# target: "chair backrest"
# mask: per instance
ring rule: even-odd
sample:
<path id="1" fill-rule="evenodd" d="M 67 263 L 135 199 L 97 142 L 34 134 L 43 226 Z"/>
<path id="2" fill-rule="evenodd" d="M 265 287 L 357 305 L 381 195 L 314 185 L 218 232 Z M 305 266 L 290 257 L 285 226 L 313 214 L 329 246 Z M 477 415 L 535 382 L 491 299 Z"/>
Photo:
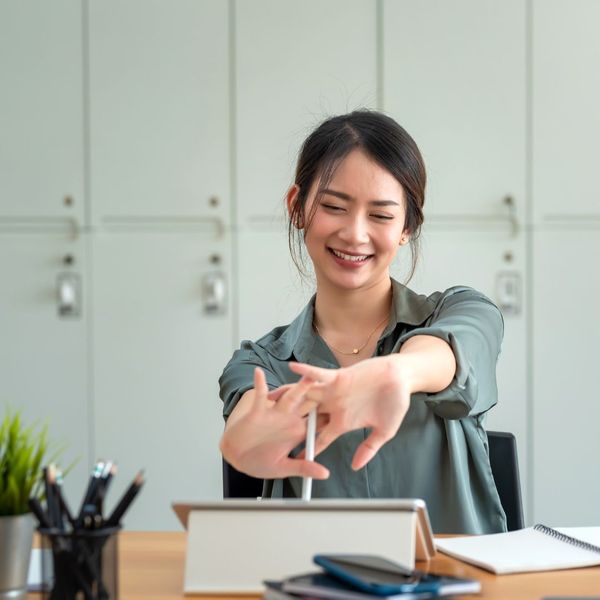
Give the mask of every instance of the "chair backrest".
<path id="1" fill-rule="evenodd" d="M 489 446 L 489 455 L 491 468 L 501 502 L 507 516 L 507 527 L 510 532 L 524 527 L 523 511 L 517 455 L 516 439 L 513 434 L 506 432 L 487 431 Z"/>
<path id="2" fill-rule="evenodd" d="M 516 440 L 513 434 L 505 432 L 488 431 L 489 453 L 491 468 L 502 505 L 507 517 L 507 526 L 510 531 L 524 528 L 524 523 L 517 455 Z M 263 480 L 252 477 L 238 471 L 223 459 L 223 498 L 256 498 L 262 495 Z"/>
<path id="3" fill-rule="evenodd" d="M 238 471 L 223 459 L 223 498 L 256 498 L 262 496 L 263 480 L 252 477 Z"/>

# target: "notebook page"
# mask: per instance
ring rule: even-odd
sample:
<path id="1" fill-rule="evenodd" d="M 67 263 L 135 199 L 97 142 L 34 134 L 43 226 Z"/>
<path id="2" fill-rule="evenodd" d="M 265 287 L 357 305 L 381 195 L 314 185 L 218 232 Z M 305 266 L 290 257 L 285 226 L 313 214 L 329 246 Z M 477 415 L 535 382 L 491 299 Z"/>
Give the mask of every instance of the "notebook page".
<path id="1" fill-rule="evenodd" d="M 578 548 L 530 528 L 504 533 L 464 537 L 436 539 L 436 545 L 438 549 L 450 555 L 498 574 L 561 569 L 596 565 L 600 565 L 600 554 Z M 566 532 L 581 528 L 568 528 Z"/>

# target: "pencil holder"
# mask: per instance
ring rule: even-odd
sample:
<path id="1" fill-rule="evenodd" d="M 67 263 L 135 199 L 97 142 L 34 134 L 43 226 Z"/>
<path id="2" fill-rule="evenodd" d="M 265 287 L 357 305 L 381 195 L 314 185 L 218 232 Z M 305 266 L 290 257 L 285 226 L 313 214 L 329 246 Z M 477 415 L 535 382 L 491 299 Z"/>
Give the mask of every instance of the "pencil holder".
<path id="1" fill-rule="evenodd" d="M 51 551 L 41 552 L 42 560 L 42 575 L 44 581 L 52 581 L 52 588 L 43 595 L 44 600 L 118 600 L 118 535 L 119 527 L 76 530 L 68 533 L 55 529 L 39 529 L 42 541 L 42 549 Z"/>

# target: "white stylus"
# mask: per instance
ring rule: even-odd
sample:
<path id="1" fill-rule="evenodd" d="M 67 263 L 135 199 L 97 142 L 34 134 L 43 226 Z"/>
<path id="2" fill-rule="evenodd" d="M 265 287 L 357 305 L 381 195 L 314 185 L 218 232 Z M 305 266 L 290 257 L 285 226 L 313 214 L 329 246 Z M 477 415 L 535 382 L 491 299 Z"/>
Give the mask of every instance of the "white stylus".
<path id="1" fill-rule="evenodd" d="M 307 424 L 307 429 L 305 447 L 305 459 L 313 462 L 315 454 L 316 421 L 317 414 L 316 407 L 311 409 L 308 415 Z M 312 493 L 312 477 L 304 477 L 302 484 L 302 500 L 310 500 Z"/>

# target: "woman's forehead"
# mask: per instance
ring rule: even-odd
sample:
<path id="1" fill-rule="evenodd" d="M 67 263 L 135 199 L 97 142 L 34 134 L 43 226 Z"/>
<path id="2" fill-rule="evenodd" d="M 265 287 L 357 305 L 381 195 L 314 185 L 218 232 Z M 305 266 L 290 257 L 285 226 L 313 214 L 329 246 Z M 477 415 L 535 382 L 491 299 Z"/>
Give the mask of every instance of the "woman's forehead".
<path id="1" fill-rule="evenodd" d="M 354 199 L 377 200 L 393 200 L 404 199 L 404 191 L 399 181 L 387 170 L 362 151 L 358 149 L 351 152 L 336 165 L 329 182 L 325 182 L 321 176 L 316 186 L 316 193 L 326 188 L 346 193 Z"/>

